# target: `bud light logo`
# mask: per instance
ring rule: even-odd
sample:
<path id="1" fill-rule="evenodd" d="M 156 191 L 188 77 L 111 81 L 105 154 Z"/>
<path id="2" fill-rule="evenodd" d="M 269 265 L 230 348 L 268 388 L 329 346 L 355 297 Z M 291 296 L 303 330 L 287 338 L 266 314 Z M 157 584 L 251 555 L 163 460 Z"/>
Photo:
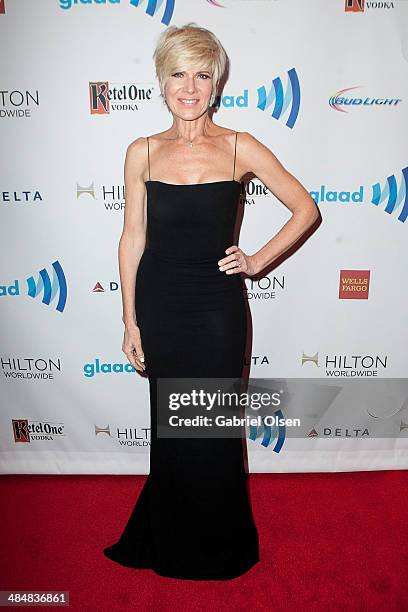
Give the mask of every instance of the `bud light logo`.
<path id="1" fill-rule="evenodd" d="M 372 96 L 358 96 L 344 95 L 348 92 L 354 89 L 358 89 L 358 85 L 354 87 L 348 88 L 339 91 L 329 98 L 329 106 L 337 111 L 347 113 L 347 112 L 342 106 L 360 107 L 385 106 L 397 106 L 403 99 L 389 97 L 385 98 Z"/>

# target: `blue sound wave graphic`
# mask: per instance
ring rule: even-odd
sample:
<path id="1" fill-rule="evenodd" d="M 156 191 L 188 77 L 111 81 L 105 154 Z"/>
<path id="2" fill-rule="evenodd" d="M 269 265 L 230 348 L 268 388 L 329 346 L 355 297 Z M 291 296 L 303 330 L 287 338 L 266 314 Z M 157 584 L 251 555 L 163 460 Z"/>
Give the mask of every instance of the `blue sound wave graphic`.
<path id="1" fill-rule="evenodd" d="M 389 176 L 382 190 L 380 183 L 377 183 L 372 186 L 372 203 L 377 206 L 387 200 L 387 202 L 384 211 L 390 214 L 395 213 L 402 205 L 402 209 L 397 219 L 402 222 L 406 221 L 408 214 L 408 167 L 402 168 L 402 178 L 399 188 L 397 187 L 397 183 L 395 175 Z"/>
<path id="2" fill-rule="evenodd" d="M 275 425 L 271 426 L 264 423 L 264 417 L 262 417 L 263 426 L 258 427 L 254 425 L 250 425 L 248 438 L 254 442 L 262 433 L 263 435 L 261 445 L 267 448 L 273 439 L 277 438 L 273 451 L 279 453 L 284 443 L 286 435 L 286 429 L 285 425 Z M 274 416 L 280 419 L 284 418 L 281 409 L 274 412 Z"/>
<path id="3" fill-rule="evenodd" d="M 285 113 L 291 103 L 291 110 L 286 123 L 288 127 L 293 128 L 298 116 L 300 107 L 300 85 L 296 70 L 293 68 L 288 71 L 288 81 L 285 95 L 282 83 L 280 76 L 273 79 L 271 86 L 268 92 L 264 86 L 259 87 L 257 91 L 258 95 L 258 100 L 257 107 L 263 111 L 274 103 L 274 106 L 271 114 L 273 118 L 278 119 Z"/>
<path id="4" fill-rule="evenodd" d="M 175 4 L 175 0 L 147 0 L 146 13 L 151 16 L 154 16 L 163 3 L 166 2 L 165 10 L 161 20 L 165 25 L 169 25 L 173 14 Z M 141 5 L 144 0 L 130 0 L 130 4 L 133 6 L 138 7 Z"/>
<path id="5" fill-rule="evenodd" d="M 53 279 L 51 284 L 50 276 L 45 268 L 40 271 L 38 281 L 36 282 L 33 276 L 27 278 L 28 294 L 30 297 L 35 298 L 43 291 L 43 296 L 42 303 L 49 305 L 53 301 L 58 291 L 59 293 L 59 297 L 56 309 L 61 312 L 64 310 L 67 299 L 67 285 L 65 276 L 62 268 L 59 262 L 55 261 L 52 265 L 53 269 Z"/>

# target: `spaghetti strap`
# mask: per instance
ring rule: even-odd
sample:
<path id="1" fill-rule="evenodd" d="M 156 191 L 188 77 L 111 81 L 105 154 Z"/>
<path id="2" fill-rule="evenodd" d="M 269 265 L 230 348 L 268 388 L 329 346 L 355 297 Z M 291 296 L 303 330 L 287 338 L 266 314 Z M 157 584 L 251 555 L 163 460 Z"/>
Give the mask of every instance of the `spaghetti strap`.
<path id="1" fill-rule="evenodd" d="M 232 180 L 235 180 L 235 170 L 236 154 L 237 137 L 238 132 L 236 132 L 235 144 L 234 161 L 233 178 Z"/>
<path id="2" fill-rule="evenodd" d="M 149 177 L 149 181 L 150 179 L 150 162 L 149 145 L 149 138 L 147 135 L 147 141 L 148 157 L 148 163 Z"/>

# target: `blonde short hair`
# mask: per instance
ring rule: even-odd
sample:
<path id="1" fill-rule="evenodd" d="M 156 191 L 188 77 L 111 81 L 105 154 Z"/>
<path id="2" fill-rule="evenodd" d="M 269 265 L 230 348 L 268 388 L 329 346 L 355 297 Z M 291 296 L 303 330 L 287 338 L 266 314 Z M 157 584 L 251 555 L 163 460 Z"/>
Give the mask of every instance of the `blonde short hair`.
<path id="1" fill-rule="evenodd" d="M 161 94 L 165 101 L 165 89 L 166 81 L 172 73 L 195 67 L 210 70 L 212 74 L 212 92 L 210 102 L 210 106 L 214 103 L 217 93 L 217 88 L 226 68 L 228 59 L 225 51 L 218 39 L 211 31 L 199 26 L 192 21 L 180 27 L 170 26 L 160 34 L 153 56 Z"/>

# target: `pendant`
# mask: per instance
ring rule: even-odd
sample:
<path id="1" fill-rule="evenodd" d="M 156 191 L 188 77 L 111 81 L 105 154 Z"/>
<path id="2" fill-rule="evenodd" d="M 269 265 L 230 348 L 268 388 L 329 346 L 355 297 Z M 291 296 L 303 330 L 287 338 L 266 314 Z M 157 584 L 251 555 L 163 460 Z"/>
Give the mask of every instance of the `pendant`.
<path id="1" fill-rule="evenodd" d="M 189 146 L 192 147 L 193 147 L 193 142 L 191 141 L 189 141 Z"/>

